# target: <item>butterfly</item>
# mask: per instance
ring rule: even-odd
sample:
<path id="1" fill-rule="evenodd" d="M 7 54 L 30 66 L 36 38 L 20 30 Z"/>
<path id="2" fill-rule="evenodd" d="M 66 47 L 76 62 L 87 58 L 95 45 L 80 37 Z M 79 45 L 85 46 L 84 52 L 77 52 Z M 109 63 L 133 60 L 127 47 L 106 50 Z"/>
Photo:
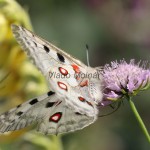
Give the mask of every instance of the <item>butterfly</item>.
<path id="1" fill-rule="evenodd" d="M 33 124 L 36 124 L 36 129 L 40 132 L 46 134 L 56 134 L 78 130 L 83 128 L 87 126 L 96 121 L 99 111 L 97 105 L 102 101 L 101 76 L 99 73 L 99 67 L 94 68 L 87 66 L 83 63 L 45 40 L 39 37 L 32 32 L 22 27 L 12 24 L 12 31 L 14 36 L 23 49 L 31 59 L 36 66 L 46 78 L 49 85 L 50 90 L 46 93 L 38 97 L 31 99 L 4 113 L 0 115 L 0 133 L 17 130 L 21 129 Z"/>

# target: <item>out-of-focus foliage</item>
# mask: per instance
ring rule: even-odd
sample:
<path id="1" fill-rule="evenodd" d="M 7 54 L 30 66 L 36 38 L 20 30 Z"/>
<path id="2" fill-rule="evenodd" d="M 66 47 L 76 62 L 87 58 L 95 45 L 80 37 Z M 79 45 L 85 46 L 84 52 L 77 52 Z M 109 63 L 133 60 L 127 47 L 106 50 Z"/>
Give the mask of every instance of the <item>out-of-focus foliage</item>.
<path id="1" fill-rule="evenodd" d="M 36 33 L 69 53 L 86 62 L 85 44 L 88 44 L 90 48 L 89 55 L 90 53 L 90 64 L 93 66 L 101 66 L 114 60 L 125 58 L 125 60 L 129 60 L 133 58 L 138 61 L 141 60 L 150 60 L 150 10 L 150 0 L 79 0 L 44 0 L 33 1 L 29 0 L 18 0 L 21 5 L 27 8 L 31 18 Z M 97 122 L 82 130 L 74 133 L 66 134 L 62 136 L 63 144 L 65 150 L 84 150 L 82 149 L 90 150 L 94 149 L 99 150 L 148 150 L 149 146 L 139 127 L 132 113 L 128 107 L 128 103 L 125 102 L 115 114 L 101 118 L 99 118 Z M 149 130 L 150 130 L 150 118 L 149 116 L 150 112 L 149 108 L 150 104 L 149 95 L 149 91 L 147 91 L 134 98 L 136 100 L 136 104 L 140 114 Z M 36 86 L 27 86 L 27 83 L 32 83 L 37 80 L 31 76 L 29 81 L 27 76 L 24 76 L 24 82 L 28 88 L 25 90 L 18 88 L 20 92 L 31 91 L 30 96 L 35 95 L 34 88 Z M 14 149 L 18 149 L 17 145 L 19 142 L 24 149 L 30 147 L 30 143 L 21 139 L 21 141 L 15 143 Z M 7 30 L 5 28 L 0 36 L 4 36 Z M 26 69 L 26 73 L 31 72 Z M 23 71 L 24 70 L 22 65 L 20 65 Z M 28 61 L 28 63 L 31 68 L 31 64 Z M 13 105 L 16 105 L 13 100 Z M 4 18 L 1 20 L 8 20 Z M 3 76 L 8 73 L 7 71 Z"/>
<path id="2" fill-rule="evenodd" d="M 39 71 L 35 67 L 26 57 L 26 55 L 17 43 L 12 34 L 11 29 L 11 25 L 12 23 L 21 25 L 31 30 L 32 28 L 28 14 L 16 1 L 12 0 L 0 0 L 0 113 L 4 112 L 13 107 L 34 96 L 40 95 L 48 90 L 46 85 L 45 80 Z M 55 150 L 62 150 L 61 142 L 59 137 L 49 136 L 44 136 L 39 134 L 31 133 L 27 133 L 28 129 L 29 128 L 18 131 L 12 132 L 0 135 L 0 150 L 19 149 L 40 149 L 42 148 L 46 150 L 52 149 Z"/>

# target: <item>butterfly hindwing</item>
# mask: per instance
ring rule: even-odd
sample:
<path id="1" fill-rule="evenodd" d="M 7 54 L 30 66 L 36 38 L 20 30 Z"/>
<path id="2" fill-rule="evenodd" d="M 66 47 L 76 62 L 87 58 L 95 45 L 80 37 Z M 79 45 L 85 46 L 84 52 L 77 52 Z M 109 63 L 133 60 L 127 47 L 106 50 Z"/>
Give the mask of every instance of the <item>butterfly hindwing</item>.
<path id="1" fill-rule="evenodd" d="M 28 101 L 21 105 L 19 105 L 15 108 L 5 113 L 0 116 L 0 132 L 2 133 L 15 130 L 18 130 L 33 124 L 37 124 L 37 130 L 40 132 L 47 134 L 56 134 L 66 132 L 68 132 L 80 129 L 90 124 L 95 120 L 94 117 L 89 117 L 85 114 L 82 114 L 78 112 L 75 112 L 65 104 L 65 101 L 60 100 L 56 97 L 58 96 L 52 92 L 48 92 L 48 93 L 43 95 L 39 97 Z"/>
<path id="2" fill-rule="evenodd" d="M 95 119 L 94 117 L 90 117 L 83 113 L 84 114 L 82 114 L 78 112 L 73 111 L 72 108 L 68 107 L 65 103 L 64 101 L 59 101 L 56 108 L 54 109 L 49 113 L 47 111 L 47 115 L 45 115 L 43 119 L 38 125 L 38 126 L 37 130 L 42 133 L 49 134 L 56 134 L 61 133 L 70 132 L 81 129 L 87 126 L 95 121 Z"/>
<path id="3" fill-rule="evenodd" d="M 44 102 L 49 100 L 49 98 L 51 98 L 51 102 L 53 99 L 51 97 L 54 93 L 55 92 L 50 91 L 45 94 L 36 98 L 30 100 L 24 103 L 19 105 L 15 108 L 12 109 L 5 113 L 1 115 L 0 116 L 0 132 L 6 132 L 8 130 L 14 130 L 22 128 L 30 124 L 36 120 L 37 119 L 38 111 L 39 111 L 37 106 L 42 105 Z M 29 114 L 30 110 L 33 110 L 34 108 L 34 113 Z M 24 125 L 23 123 L 24 121 Z"/>

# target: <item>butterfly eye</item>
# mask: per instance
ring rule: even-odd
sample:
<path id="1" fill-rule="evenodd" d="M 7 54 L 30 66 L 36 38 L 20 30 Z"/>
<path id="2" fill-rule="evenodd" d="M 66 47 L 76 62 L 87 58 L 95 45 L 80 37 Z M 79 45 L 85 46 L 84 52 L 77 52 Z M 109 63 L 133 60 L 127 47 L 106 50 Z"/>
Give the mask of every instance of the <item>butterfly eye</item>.
<path id="1" fill-rule="evenodd" d="M 62 75 L 66 76 L 68 73 L 69 72 L 65 69 L 61 67 L 59 67 L 59 70 Z"/>

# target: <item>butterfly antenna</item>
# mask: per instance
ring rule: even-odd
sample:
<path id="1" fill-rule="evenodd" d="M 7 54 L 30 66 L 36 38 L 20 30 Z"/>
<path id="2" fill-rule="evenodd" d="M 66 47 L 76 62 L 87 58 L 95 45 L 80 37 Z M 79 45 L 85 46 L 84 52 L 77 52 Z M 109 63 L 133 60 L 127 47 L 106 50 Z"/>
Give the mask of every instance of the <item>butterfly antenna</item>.
<path id="1" fill-rule="evenodd" d="M 90 66 L 89 59 L 89 47 L 86 43 L 86 49 L 87 61 L 87 65 Z"/>

